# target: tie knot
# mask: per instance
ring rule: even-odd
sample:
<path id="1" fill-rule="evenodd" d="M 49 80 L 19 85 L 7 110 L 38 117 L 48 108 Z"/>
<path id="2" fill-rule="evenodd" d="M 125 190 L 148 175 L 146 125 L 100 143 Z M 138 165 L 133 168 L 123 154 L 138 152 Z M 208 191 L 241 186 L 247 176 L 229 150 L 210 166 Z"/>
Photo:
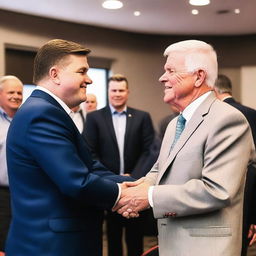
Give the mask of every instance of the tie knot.
<path id="1" fill-rule="evenodd" d="M 186 122 L 186 120 L 181 113 L 178 118 L 178 121 L 177 122 L 182 125 L 184 126 Z"/>

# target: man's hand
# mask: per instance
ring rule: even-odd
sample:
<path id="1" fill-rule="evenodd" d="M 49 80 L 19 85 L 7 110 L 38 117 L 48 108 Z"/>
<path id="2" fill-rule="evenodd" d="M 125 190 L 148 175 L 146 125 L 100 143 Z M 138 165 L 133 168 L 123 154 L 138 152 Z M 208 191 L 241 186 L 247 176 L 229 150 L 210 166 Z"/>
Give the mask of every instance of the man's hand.
<path id="1" fill-rule="evenodd" d="M 147 183 L 143 182 L 139 180 L 135 182 L 125 182 L 121 185 L 128 187 L 123 189 L 122 188 L 122 192 L 121 197 L 119 201 L 113 209 L 113 211 L 117 211 L 118 213 L 123 215 L 123 216 L 128 218 L 133 217 L 137 217 L 139 216 L 138 212 L 143 210 L 149 207 L 148 196 L 148 190 L 150 185 Z"/>
<path id="2" fill-rule="evenodd" d="M 128 182 L 122 182 L 128 187 L 133 187 L 138 185 L 144 182 L 145 181 L 145 177 L 143 177 L 135 181 L 131 182 L 127 181 Z"/>
<path id="3" fill-rule="evenodd" d="M 253 245 L 256 241 L 256 225 L 252 224 L 251 224 L 248 235 L 248 239 L 249 238 L 251 239 L 249 245 L 249 246 Z"/>

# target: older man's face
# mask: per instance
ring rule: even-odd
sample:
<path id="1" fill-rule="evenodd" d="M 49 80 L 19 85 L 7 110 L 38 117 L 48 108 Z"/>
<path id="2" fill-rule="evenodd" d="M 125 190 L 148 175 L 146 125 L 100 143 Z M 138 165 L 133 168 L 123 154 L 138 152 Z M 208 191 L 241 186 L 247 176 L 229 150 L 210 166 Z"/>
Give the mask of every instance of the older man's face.
<path id="1" fill-rule="evenodd" d="M 159 80 L 164 86 L 164 102 L 176 106 L 181 112 L 187 104 L 188 105 L 192 95 L 193 95 L 194 85 L 196 77 L 195 77 L 193 72 L 187 72 L 184 62 L 184 56 L 180 53 L 172 53 L 167 59 L 166 63 L 164 67 L 165 73 L 161 76 Z"/>
<path id="2" fill-rule="evenodd" d="M 6 80 L 2 85 L 2 89 L 0 89 L 0 106 L 7 112 L 12 111 L 16 111 L 20 106 L 22 102 L 23 96 L 23 85 L 18 80 L 14 79 L 9 79 L 11 80 Z"/>
<path id="3" fill-rule="evenodd" d="M 87 94 L 87 97 L 85 103 L 85 108 L 87 113 L 91 112 L 97 109 L 97 101 L 96 96 L 91 94 Z"/>

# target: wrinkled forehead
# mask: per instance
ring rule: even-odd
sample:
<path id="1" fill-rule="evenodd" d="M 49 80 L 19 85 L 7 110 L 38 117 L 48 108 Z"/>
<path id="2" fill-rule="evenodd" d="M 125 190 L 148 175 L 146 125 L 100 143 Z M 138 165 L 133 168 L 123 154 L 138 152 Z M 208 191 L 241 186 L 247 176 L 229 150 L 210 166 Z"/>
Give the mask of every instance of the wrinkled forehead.
<path id="1" fill-rule="evenodd" d="M 9 79 L 11 80 L 7 80 L 2 83 L 0 87 L 3 89 L 1 90 L 8 91 L 12 91 L 10 90 L 17 91 L 22 91 L 23 89 L 23 85 L 19 80 L 13 79 Z"/>
<path id="2" fill-rule="evenodd" d="M 165 69 L 176 68 L 185 67 L 185 61 L 186 57 L 184 53 L 178 52 L 171 52 L 167 57 L 165 65 Z"/>

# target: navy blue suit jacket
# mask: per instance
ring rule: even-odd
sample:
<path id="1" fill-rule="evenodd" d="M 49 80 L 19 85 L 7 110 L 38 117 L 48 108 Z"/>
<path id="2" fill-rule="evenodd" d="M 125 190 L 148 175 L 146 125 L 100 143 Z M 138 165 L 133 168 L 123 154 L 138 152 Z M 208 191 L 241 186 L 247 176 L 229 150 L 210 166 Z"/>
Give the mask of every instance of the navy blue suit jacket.
<path id="1" fill-rule="evenodd" d="M 242 112 L 246 118 L 249 123 L 249 124 L 251 128 L 254 141 L 255 146 L 256 144 L 256 110 L 243 105 L 237 102 L 234 98 L 230 97 L 231 98 L 227 98 L 223 101 L 233 106 Z"/>
<path id="2" fill-rule="evenodd" d="M 149 170 L 143 170 L 143 163 L 148 160 L 152 143 L 154 138 L 154 131 L 152 122 L 149 113 L 139 110 L 133 108 L 127 107 L 127 118 L 124 145 L 124 169 L 125 173 L 129 173 L 133 178 L 139 178 L 145 175 Z M 105 166 L 118 175 L 120 167 L 120 161 L 118 145 L 112 120 L 112 115 L 109 106 L 96 111 L 89 113 L 86 118 L 83 134 L 95 158 L 99 159 Z"/>
<path id="3" fill-rule="evenodd" d="M 118 187 L 116 183 L 123 181 L 123 177 L 115 175 L 98 162 L 92 160 L 91 155 L 84 140 L 70 117 L 59 104 L 49 94 L 36 89 L 15 115 L 10 127 L 7 139 L 7 157 L 12 206 L 12 221 L 7 241 L 6 252 L 8 256 L 87 256 L 101 256 L 101 225 L 102 209 L 112 209 L 118 195 Z"/>
<path id="4" fill-rule="evenodd" d="M 253 165 L 249 165 L 246 177 L 245 189 L 244 194 L 243 219 L 243 232 L 242 251 L 242 255 L 248 255 L 246 253 L 249 240 L 247 239 L 249 228 L 251 224 L 256 224 L 256 169 Z M 234 98 L 230 97 L 225 99 L 224 102 L 228 103 L 242 112 L 246 118 L 250 126 L 255 145 L 256 147 L 256 110 L 243 105 L 237 102 Z"/>

